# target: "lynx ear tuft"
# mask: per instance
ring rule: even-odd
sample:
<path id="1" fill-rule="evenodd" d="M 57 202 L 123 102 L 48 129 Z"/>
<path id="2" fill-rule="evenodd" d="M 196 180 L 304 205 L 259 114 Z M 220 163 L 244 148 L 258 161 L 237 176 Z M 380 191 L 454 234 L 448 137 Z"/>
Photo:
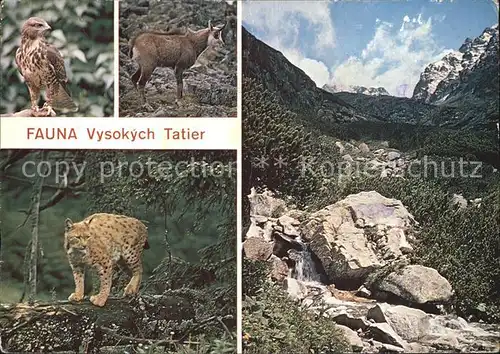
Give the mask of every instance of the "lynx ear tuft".
<path id="1" fill-rule="evenodd" d="M 95 215 L 93 215 L 90 217 L 86 220 L 85 219 L 85 223 L 88 227 L 92 221 L 93 220 Z"/>
<path id="2" fill-rule="evenodd" d="M 71 219 L 67 218 L 66 217 L 65 224 L 65 231 L 68 231 L 73 225 L 73 223 Z"/>

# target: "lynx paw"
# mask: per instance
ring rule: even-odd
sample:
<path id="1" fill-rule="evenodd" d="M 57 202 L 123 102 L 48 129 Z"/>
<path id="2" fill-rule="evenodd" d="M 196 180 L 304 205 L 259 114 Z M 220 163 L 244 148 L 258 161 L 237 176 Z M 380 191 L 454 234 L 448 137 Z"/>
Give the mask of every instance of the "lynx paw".
<path id="1" fill-rule="evenodd" d="M 103 307 L 105 304 L 107 299 L 104 297 L 98 295 L 94 295 L 90 297 L 90 302 L 96 306 L 101 307 Z"/>
<path id="2" fill-rule="evenodd" d="M 83 298 L 83 294 L 79 294 L 73 293 L 68 297 L 68 301 L 74 302 L 78 302 L 82 300 Z"/>
<path id="3" fill-rule="evenodd" d="M 131 285 L 127 285 L 124 291 L 124 292 L 123 296 L 125 297 L 130 296 L 134 296 L 137 292 L 137 290 L 132 286 Z"/>

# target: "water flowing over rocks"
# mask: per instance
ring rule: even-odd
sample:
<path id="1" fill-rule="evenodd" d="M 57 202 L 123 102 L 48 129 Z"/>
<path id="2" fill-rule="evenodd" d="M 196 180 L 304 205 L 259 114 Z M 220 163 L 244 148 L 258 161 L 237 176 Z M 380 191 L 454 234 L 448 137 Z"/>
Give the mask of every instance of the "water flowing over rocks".
<path id="1" fill-rule="evenodd" d="M 259 194 L 253 189 L 248 197 L 250 201 L 250 224 L 243 247 L 246 258 L 271 262 L 271 278 L 279 283 L 298 304 L 327 317 L 339 325 L 353 351 L 366 353 L 399 352 L 497 352 L 500 335 L 500 326 L 469 322 L 455 315 L 446 314 L 435 305 L 447 304 L 453 295 L 452 287 L 447 280 L 434 269 L 411 263 L 408 256 L 418 238 L 418 223 L 407 208 L 398 200 L 387 198 L 374 191 L 369 191 L 351 195 L 316 212 L 308 213 L 289 208 L 283 200 L 276 198 L 268 191 Z"/>

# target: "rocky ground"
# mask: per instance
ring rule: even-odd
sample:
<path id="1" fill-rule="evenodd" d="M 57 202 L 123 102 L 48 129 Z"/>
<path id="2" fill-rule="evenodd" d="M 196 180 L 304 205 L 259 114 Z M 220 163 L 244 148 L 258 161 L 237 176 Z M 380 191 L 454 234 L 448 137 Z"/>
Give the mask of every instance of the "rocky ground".
<path id="1" fill-rule="evenodd" d="M 389 143 L 385 141 L 374 143 L 368 143 L 352 141 L 350 142 L 340 141 L 335 141 L 335 145 L 342 159 L 341 170 L 342 177 L 349 178 L 361 174 L 368 174 L 372 176 L 389 177 L 401 177 L 410 171 L 409 168 L 413 162 L 417 161 L 415 154 L 404 154 L 398 150 L 393 148 L 389 148 Z"/>
<path id="2" fill-rule="evenodd" d="M 258 193 L 253 189 L 250 195 L 250 224 L 243 247 L 246 258 L 271 262 L 272 268 L 271 277 L 283 286 L 290 296 L 300 304 L 314 311 L 321 312 L 336 322 L 344 332 L 353 351 L 367 353 L 390 352 L 499 352 L 500 326 L 469 322 L 448 312 L 448 305 L 454 293 L 450 283 L 434 269 L 409 262 L 417 238 L 419 223 L 399 200 L 387 198 L 374 191 L 363 192 L 351 195 L 318 211 L 312 213 L 290 208 L 285 201 L 275 198 L 270 192 Z"/>
<path id="3" fill-rule="evenodd" d="M 224 1 L 178 0 L 162 2 L 143 0 L 125 0 L 120 2 L 120 77 L 119 81 L 120 95 L 120 116 L 125 117 L 220 117 L 237 116 L 237 71 L 236 48 L 236 7 L 228 4 Z M 215 51 L 208 51 L 202 54 L 195 65 L 184 73 L 184 98 L 180 104 L 175 104 L 176 82 L 172 68 L 156 68 L 150 81 L 146 86 L 147 106 L 142 105 L 137 92 L 134 88 L 130 78 L 138 66 L 128 58 L 128 40 L 139 31 L 147 29 L 163 31 L 179 27 L 183 28 L 187 27 L 196 30 L 207 27 L 209 19 L 215 25 L 227 24 L 223 34 L 225 46 Z"/>

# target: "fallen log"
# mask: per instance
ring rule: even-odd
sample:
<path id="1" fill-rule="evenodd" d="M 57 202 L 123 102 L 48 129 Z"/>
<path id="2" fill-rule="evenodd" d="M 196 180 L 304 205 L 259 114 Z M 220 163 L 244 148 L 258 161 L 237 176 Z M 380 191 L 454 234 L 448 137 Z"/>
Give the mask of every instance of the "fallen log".
<path id="1" fill-rule="evenodd" d="M 185 325 L 195 322 L 195 311 L 188 300 L 180 296 L 145 295 L 134 298 L 109 298 L 105 306 L 101 308 L 93 305 L 86 299 L 80 303 L 71 303 L 67 301 L 56 301 L 44 303 L 0 305 L 0 353 L 17 352 L 58 352 L 99 353 L 101 347 L 134 344 L 146 344 L 165 345 L 186 337 L 182 330 L 191 327 Z"/>

